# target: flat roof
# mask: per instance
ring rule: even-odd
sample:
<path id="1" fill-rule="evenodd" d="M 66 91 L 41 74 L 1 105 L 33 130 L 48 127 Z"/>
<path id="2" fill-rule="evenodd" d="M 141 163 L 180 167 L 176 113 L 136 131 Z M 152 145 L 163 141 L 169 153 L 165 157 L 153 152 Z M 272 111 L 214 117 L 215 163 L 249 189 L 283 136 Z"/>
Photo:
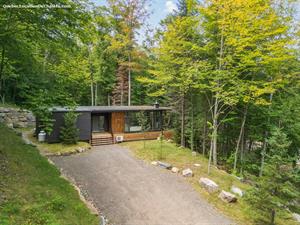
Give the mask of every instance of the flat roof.
<path id="1" fill-rule="evenodd" d="M 157 108 L 153 106 L 77 106 L 75 109 L 76 112 L 112 112 L 131 111 L 162 111 L 171 110 L 171 108 L 167 107 L 161 107 Z M 58 106 L 57 107 L 53 107 L 49 109 L 53 112 L 66 112 L 70 111 L 70 109 L 66 107 L 62 107 Z"/>

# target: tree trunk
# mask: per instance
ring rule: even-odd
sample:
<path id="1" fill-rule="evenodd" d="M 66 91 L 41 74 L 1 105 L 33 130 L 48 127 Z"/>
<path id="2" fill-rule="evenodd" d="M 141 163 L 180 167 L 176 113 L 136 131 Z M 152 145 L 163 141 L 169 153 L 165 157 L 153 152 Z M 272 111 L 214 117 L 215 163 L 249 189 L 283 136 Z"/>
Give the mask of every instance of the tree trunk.
<path id="1" fill-rule="evenodd" d="M 260 178 L 263 174 L 263 170 L 264 166 L 265 156 L 267 144 L 267 139 L 268 133 L 269 132 L 265 131 L 264 139 L 263 148 L 261 154 L 261 164 L 259 174 Z"/>
<path id="2" fill-rule="evenodd" d="M 210 170 L 212 157 L 213 143 L 212 139 L 211 138 L 210 145 L 209 155 L 208 170 L 208 174 L 210 174 Z"/>
<path id="3" fill-rule="evenodd" d="M 244 142 L 245 138 L 245 129 L 244 127 L 242 134 L 241 143 L 240 147 L 241 146 L 240 154 L 241 168 L 240 173 L 243 173 L 243 164 L 245 149 L 245 140 Z"/>
<path id="4" fill-rule="evenodd" d="M 91 82 L 90 87 L 91 91 L 90 89 L 91 93 L 91 105 L 94 106 L 94 93 L 93 80 L 93 76 L 91 72 Z"/>
<path id="5" fill-rule="evenodd" d="M 271 224 L 274 225 L 275 225 L 275 218 L 276 212 L 273 208 L 271 211 Z"/>
<path id="6" fill-rule="evenodd" d="M 235 152 L 234 165 L 234 171 L 236 171 L 237 165 L 237 161 L 239 149 L 240 144 L 242 137 L 243 131 L 244 133 L 244 128 L 247 116 L 247 112 L 248 106 L 247 104 L 244 110 L 243 117 L 243 118 L 241 126 L 239 135 L 237 143 Z"/>
<path id="7" fill-rule="evenodd" d="M 183 94 L 181 98 L 181 143 L 180 143 L 182 147 L 185 147 L 185 133 L 184 135 L 185 131 L 185 94 Z"/>
<path id="8" fill-rule="evenodd" d="M 191 150 L 194 151 L 194 113 L 193 98 L 193 94 L 191 94 Z"/>
<path id="9" fill-rule="evenodd" d="M 131 61 L 131 57 L 129 53 L 129 59 L 128 57 L 129 61 L 128 76 L 128 106 L 132 105 L 131 104 L 131 63 L 130 65 Z"/>
<path id="10" fill-rule="evenodd" d="M 213 123 L 212 140 L 212 153 L 213 165 L 216 166 L 217 166 L 217 144 L 218 126 L 218 97 L 216 97 L 215 100 L 214 106 L 213 119 Z"/>
<path id="11" fill-rule="evenodd" d="M 213 161 L 214 166 L 217 166 L 217 144 L 218 126 L 219 107 L 219 105 L 218 90 L 215 94 L 214 110 L 213 115 L 213 131 L 212 133 L 213 147 L 212 151 Z M 223 60 L 223 51 L 224 45 L 223 26 L 221 30 L 220 48 L 219 59 L 219 63 L 218 68 L 220 72 L 222 70 Z M 220 80 L 217 80 L 217 86 L 219 89 L 220 85 Z"/>
<path id="12" fill-rule="evenodd" d="M 95 98 L 94 96 L 95 100 L 95 101 L 94 105 L 97 106 L 98 104 L 98 84 L 96 81 L 95 88 Z"/>
<path id="13" fill-rule="evenodd" d="M 203 135 L 202 142 L 202 153 L 204 157 L 206 149 L 206 145 L 207 129 L 207 111 L 205 111 L 205 121 L 203 129 L 203 133 L 202 137 Z"/>
<path id="14" fill-rule="evenodd" d="M 264 141 L 263 148 L 261 154 L 261 164 L 259 174 L 260 178 L 263 174 L 263 172 L 265 157 L 267 145 L 268 131 L 268 127 L 267 127 L 265 133 L 264 137 Z M 269 98 L 270 102 L 271 103 L 273 98 L 273 94 L 271 93 Z M 268 115 L 267 124 L 268 126 L 270 122 L 270 118 Z M 271 109 L 271 105 L 270 103 L 269 108 L 269 112 Z"/>

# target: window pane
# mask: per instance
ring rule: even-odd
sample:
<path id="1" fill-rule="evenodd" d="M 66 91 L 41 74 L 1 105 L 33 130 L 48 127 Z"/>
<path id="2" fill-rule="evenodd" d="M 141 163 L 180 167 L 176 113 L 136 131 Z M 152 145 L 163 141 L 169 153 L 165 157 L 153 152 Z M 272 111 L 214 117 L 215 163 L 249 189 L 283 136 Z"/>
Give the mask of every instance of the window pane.
<path id="1" fill-rule="evenodd" d="M 160 111 L 148 111 L 150 112 L 145 112 L 146 120 L 147 118 L 147 123 L 144 129 L 146 130 L 144 131 L 149 131 L 154 130 L 152 131 L 157 131 L 161 130 L 162 126 L 162 112 Z M 125 123 L 125 132 L 141 132 L 142 130 L 142 128 L 140 124 L 139 125 L 138 114 L 141 112 L 126 112 Z"/>
<path id="2" fill-rule="evenodd" d="M 138 118 L 137 116 L 137 112 L 128 112 L 126 113 L 125 124 L 125 132 L 139 132 L 143 129 L 142 128 L 139 124 Z"/>

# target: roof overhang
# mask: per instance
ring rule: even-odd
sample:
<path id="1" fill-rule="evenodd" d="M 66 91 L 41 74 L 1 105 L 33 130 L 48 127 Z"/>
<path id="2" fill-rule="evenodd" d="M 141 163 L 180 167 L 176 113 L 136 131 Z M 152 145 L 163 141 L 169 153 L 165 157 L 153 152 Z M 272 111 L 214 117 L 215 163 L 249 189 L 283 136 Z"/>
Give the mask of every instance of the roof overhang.
<path id="1" fill-rule="evenodd" d="M 113 112 L 117 112 L 136 111 L 168 111 L 172 109 L 168 107 L 160 107 L 156 108 L 155 106 L 78 106 L 75 108 L 75 112 L 87 112 L 98 113 Z M 50 108 L 50 111 L 55 112 L 69 112 L 70 110 L 70 108 L 66 107 L 54 107 Z"/>

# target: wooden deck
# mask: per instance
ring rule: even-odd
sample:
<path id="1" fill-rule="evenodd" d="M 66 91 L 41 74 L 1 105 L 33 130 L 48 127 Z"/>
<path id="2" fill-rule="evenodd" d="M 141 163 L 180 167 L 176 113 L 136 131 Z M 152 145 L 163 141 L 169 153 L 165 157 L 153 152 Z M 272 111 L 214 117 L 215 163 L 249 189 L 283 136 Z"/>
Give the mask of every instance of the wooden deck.
<path id="1" fill-rule="evenodd" d="M 112 134 L 108 132 L 93 132 L 92 135 L 92 139 L 101 138 L 105 138 L 112 137 Z"/>
<path id="2" fill-rule="evenodd" d="M 94 146 L 101 145 L 114 144 L 115 142 L 116 136 L 123 136 L 124 140 L 122 141 L 130 141 L 148 139 L 146 140 L 156 139 L 161 135 L 161 131 L 149 131 L 151 132 L 139 133 L 112 133 L 114 134 L 107 132 L 96 132 L 92 133 L 91 144 Z M 166 139 L 172 138 L 174 132 L 170 131 L 164 131 L 163 134 Z"/>

